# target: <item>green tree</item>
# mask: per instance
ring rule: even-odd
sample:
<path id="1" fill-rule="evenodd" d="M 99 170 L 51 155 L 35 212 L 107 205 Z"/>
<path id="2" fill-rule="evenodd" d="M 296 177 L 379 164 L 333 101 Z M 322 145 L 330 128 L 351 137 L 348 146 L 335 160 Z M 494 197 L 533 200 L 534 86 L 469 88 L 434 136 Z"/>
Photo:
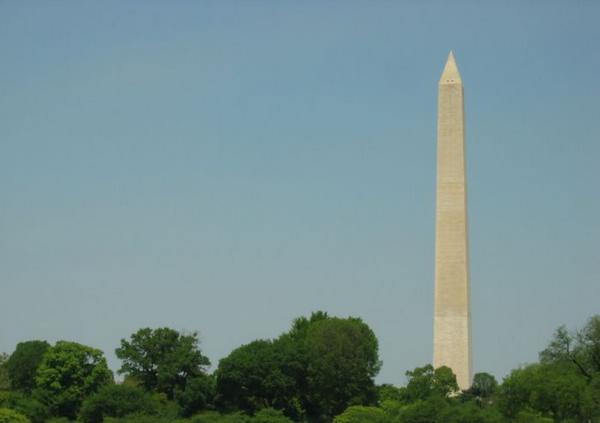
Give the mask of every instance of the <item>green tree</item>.
<path id="1" fill-rule="evenodd" d="M 390 418 L 383 409 L 377 407 L 367 406 L 351 406 L 344 411 L 344 412 L 333 419 L 333 423 L 389 423 Z"/>
<path id="2" fill-rule="evenodd" d="M 483 372 L 474 375 L 472 384 L 470 388 L 462 392 L 461 397 L 462 401 L 474 401 L 481 407 L 492 402 L 492 397 L 498 389 L 498 383 L 493 375 Z"/>
<path id="3" fill-rule="evenodd" d="M 176 389 L 185 390 L 188 380 L 205 375 L 205 366 L 211 365 L 209 359 L 200 352 L 197 332 L 187 335 L 169 328 L 160 328 L 156 329 L 144 328 L 131 335 L 130 340 L 121 339 L 121 347 L 116 349 L 116 355 L 124 362 L 118 372 L 132 377 L 140 382 L 142 386 L 148 390 L 165 393 L 169 399 L 174 399 Z"/>
<path id="4" fill-rule="evenodd" d="M 438 421 L 446 423 L 504 423 L 505 420 L 501 413 L 494 407 L 482 407 L 471 401 L 464 402 L 458 401 L 450 401 L 437 416 Z"/>
<path id="5" fill-rule="evenodd" d="M 405 397 L 405 388 L 399 388 L 394 386 L 390 384 L 383 384 L 378 386 L 377 387 L 377 392 L 378 402 L 381 406 L 381 404 L 386 401 L 393 401 L 402 402 Z"/>
<path id="6" fill-rule="evenodd" d="M 32 423 L 44 423 L 49 415 L 49 411 L 47 407 L 35 398 L 22 392 L 16 391 L 5 391 L 0 394 L 0 407 L 12 409 L 27 417 Z"/>
<path id="7" fill-rule="evenodd" d="M 199 411 L 207 408 L 212 404 L 215 393 L 215 382 L 213 377 L 202 374 L 189 379 L 183 388 L 176 388 L 175 395 L 175 400 L 181 408 L 181 414 L 185 417 L 191 416 Z"/>
<path id="8" fill-rule="evenodd" d="M 272 408 L 264 408 L 257 412 L 251 419 L 251 423 L 292 423 L 292 420 L 285 416 L 281 410 L 277 410 Z"/>
<path id="9" fill-rule="evenodd" d="M 17 345 L 15 350 L 5 364 L 6 369 L 11 382 L 12 389 L 22 391 L 30 394 L 35 386 L 35 376 L 43 356 L 50 347 L 46 341 L 32 340 L 33 341 L 22 342 Z"/>
<path id="10" fill-rule="evenodd" d="M 417 400 L 406 406 L 401 409 L 397 421 L 404 423 L 446 423 L 442 416 L 449 406 L 448 401 L 447 401 L 439 396 L 432 396 L 424 400 Z"/>
<path id="11" fill-rule="evenodd" d="M 156 404 L 148 393 L 141 388 L 131 385 L 111 384 L 104 386 L 84 400 L 79 414 L 80 420 L 86 423 L 102 423 L 105 417 L 123 417 L 129 414 L 137 413 L 144 414 L 156 414 L 157 410 Z"/>
<path id="12" fill-rule="evenodd" d="M 308 318 L 302 317 L 294 320 L 291 330 L 275 340 L 258 340 L 238 348 L 220 362 L 216 374 L 216 400 L 222 410 L 240 409 L 252 413 L 270 407 L 283 410 L 287 416 L 297 421 L 306 418 L 317 421 L 329 420 L 346 409 L 348 405 L 367 405 L 376 403 L 377 394 L 373 379 L 380 367 L 377 339 L 370 328 L 358 318 L 343 319 L 329 317 L 325 312 L 315 312 Z"/>
<path id="13" fill-rule="evenodd" d="M 547 417 L 543 417 L 539 412 L 532 411 L 532 410 L 527 409 L 519 412 L 516 416 L 512 421 L 516 423 L 552 423 L 555 421 L 552 419 Z"/>
<path id="14" fill-rule="evenodd" d="M 368 405 L 376 403 L 377 395 L 374 380 L 381 366 L 378 354 L 378 341 L 372 330 L 359 318 L 333 318 L 315 320 L 307 329 L 304 344 L 306 351 L 306 384 L 307 414 L 315 420 L 328 421 L 345 410 L 349 405 Z"/>
<path id="15" fill-rule="evenodd" d="M 59 341 L 45 353 L 37 371 L 36 380 L 36 387 L 34 393 L 43 403 L 47 404 L 54 415 L 75 418 L 84 399 L 98 390 L 102 386 L 112 382 L 112 372 L 108 369 L 106 361 L 101 351 L 78 343 L 63 341 Z"/>
<path id="16" fill-rule="evenodd" d="M 264 407 L 288 408 L 290 398 L 292 398 L 297 390 L 296 381 L 292 374 L 286 374 L 286 361 L 285 350 L 278 348 L 283 345 L 276 341 L 264 340 L 257 340 L 233 350 L 228 356 L 220 361 L 216 374 L 216 380 L 219 403 L 226 409 L 239 409 L 252 413 Z"/>
<path id="17" fill-rule="evenodd" d="M 5 365 L 9 357 L 6 353 L 0 353 L 0 391 L 2 391 L 9 390 L 11 386 L 10 385 L 10 379 Z"/>
<path id="18" fill-rule="evenodd" d="M 576 366 L 579 371 L 590 381 L 594 374 L 600 372 L 600 315 L 595 315 L 590 318 L 583 329 L 574 333 L 570 333 L 565 326 L 559 327 L 555 332 L 553 338 L 547 348 L 539 354 L 541 363 L 565 362 L 569 362 Z"/>
<path id="19" fill-rule="evenodd" d="M 406 402 L 414 402 L 420 400 L 425 400 L 433 396 L 445 398 L 458 392 L 459 388 L 455 376 L 450 368 L 443 366 L 435 369 L 429 364 L 425 366 L 416 368 L 412 371 L 407 371 L 408 382 L 404 393 Z"/>
<path id="20" fill-rule="evenodd" d="M 29 420 L 23 415 L 13 410 L 4 408 L 0 408 L 0 423 L 29 423 Z"/>
<path id="21" fill-rule="evenodd" d="M 471 387 L 469 391 L 477 397 L 482 398 L 489 398 L 497 391 L 498 383 L 493 375 L 484 372 L 480 372 L 475 374 L 473 378 L 473 382 Z"/>
<path id="22" fill-rule="evenodd" d="M 503 413 L 510 418 L 517 418 L 521 412 L 530 410 L 537 413 L 543 417 L 550 417 L 557 421 L 570 420 L 585 421 L 589 418 L 598 416 L 592 416 L 592 411 L 586 401 L 586 393 L 589 388 L 586 377 L 581 374 L 575 366 L 570 363 L 545 363 L 531 365 L 515 370 L 505 379 L 498 392 L 498 404 Z"/>
<path id="23" fill-rule="evenodd" d="M 600 372 L 594 375 L 583 394 L 582 400 L 584 409 L 587 414 L 588 420 L 597 419 L 595 420 L 600 421 Z"/>
<path id="24" fill-rule="evenodd" d="M 246 414 L 239 412 L 227 414 L 221 414 L 215 411 L 206 411 L 192 417 L 189 423 L 251 423 L 251 417 Z"/>
<path id="25" fill-rule="evenodd" d="M 588 366 L 589 372 L 595 374 L 600 372 L 600 315 L 595 315 L 590 318 L 584 328 L 577 334 L 578 346 L 582 351 L 582 355 L 584 356 L 584 362 Z"/>

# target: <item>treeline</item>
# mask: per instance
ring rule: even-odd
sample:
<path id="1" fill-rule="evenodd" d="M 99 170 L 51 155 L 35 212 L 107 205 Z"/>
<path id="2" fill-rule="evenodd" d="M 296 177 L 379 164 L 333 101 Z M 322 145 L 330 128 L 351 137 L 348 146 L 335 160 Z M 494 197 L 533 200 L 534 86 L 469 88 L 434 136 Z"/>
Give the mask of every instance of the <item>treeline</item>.
<path id="1" fill-rule="evenodd" d="M 557 330 L 538 362 L 514 370 L 499 384 L 491 374 L 477 373 L 469 390 L 459 391 L 454 373 L 447 366 L 435 369 L 430 364 L 408 372 L 406 386 L 376 385 L 374 379 L 381 366 L 376 335 L 360 318 L 333 318 L 322 311 L 294 320 L 289 331 L 272 340 L 257 340 L 236 349 L 220 361 L 215 372 L 208 373 L 209 359 L 200 351 L 197 333 L 182 333 L 169 328 L 142 328 L 121 342 L 115 353 L 123 363 L 118 371 L 123 381 L 117 384 L 101 350 L 73 342 L 60 341 L 53 345 L 39 339 L 20 343 L 11 355 L 0 354 L 0 423 L 66 423 L 75 420 L 85 423 L 280 423 L 405 423 L 600 422 L 600 315 L 591 317 L 581 330 L 570 333 L 563 326 Z"/>

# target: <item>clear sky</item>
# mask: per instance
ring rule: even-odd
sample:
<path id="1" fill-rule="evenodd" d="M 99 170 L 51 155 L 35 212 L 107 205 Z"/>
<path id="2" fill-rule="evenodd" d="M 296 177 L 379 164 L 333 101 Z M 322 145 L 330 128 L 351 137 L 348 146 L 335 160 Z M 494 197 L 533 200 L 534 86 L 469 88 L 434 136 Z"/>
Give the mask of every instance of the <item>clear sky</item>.
<path id="1" fill-rule="evenodd" d="M 30 339 L 73 340 L 103 349 L 115 371 L 120 364 L 113 354 L 120 340 L 145 325 L 200 332 L 203 350 L 214 364 L 240 344 L 286 332 L 293 318 L 321 308 L 336 316 L 361 316 L 377 333 L 383 363 L 378 382 L 404 383 L 404 372 L 432 360 L 436 111 L 437 82 L 450 49 L 454 49 L 465 86 L 470 224 L 474 369 L 502 377 L 511 369 L 535 359 L 560 323 L 577 328 L 600 309 L 600 167 L 600 26 L 598 1 L 200 1 L 0 1 L 0 6 L 0 351 L 12 352 L 17 342 Z"/>

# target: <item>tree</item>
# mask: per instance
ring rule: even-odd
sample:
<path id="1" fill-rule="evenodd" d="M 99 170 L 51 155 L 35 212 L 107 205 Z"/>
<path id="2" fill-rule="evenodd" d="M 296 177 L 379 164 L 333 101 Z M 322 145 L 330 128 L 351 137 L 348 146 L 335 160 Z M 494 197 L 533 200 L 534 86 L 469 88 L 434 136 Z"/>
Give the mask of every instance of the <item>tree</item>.
<path id="1" fill-rule="evenodd" d="M 183 389 L 177 387 L 175 394 L 175 401 L 181 406 L 181 414 L 185 417 L 191 416 L 199 411 L 207 408 L 213 401 L 215 394 L 215 384 L 213 376 L 204 375 L 200 375 L 189 379 Z"/>
<path id="2" fill-rule="evenodd" d="M 99 391 L 85 399 L 80 411 L 80 419 L 85 423 L 102 423 L 105 417 L 123 417 L 129 414 L 135 413 L 146 414 L 154 414 L 156 411 L 156 405 L 149 394 L 141 388 L 130 385 L 109 384 L 102 387 Z"/>
<path id="3" fill-rule="evenodd" d="M 381 406 L 381 404 L 386 401 L 393 401 L 402 402 L 405 396 L 404 392 L 405 388 L 399 388 L 394 386 L 390 384 L 382 384 L 377 387 L 378 402 Z"/>
<path id="4" fill-rule="evenodd" d="M 333 419 L 333 423 L 386 423 L 390 421 L 390 417 L 381 408 L 369 406 L 351 406 L 344 411 L 344 412 Z"/>
<path id="5" fill-rule="evenodd" d="M 281 410 L 276 410 L 272 408 L 264 408 L 257 412 L 251 420 L 251 423 L 294 423 L 289 418 L 285 416 Z"/>
<path id="6" fill-rule="evenodd" d="M 130 340 L 121 339 L 121 347 L 116 349 L 116 356 L 124 361 L 118 372 L 137 379 L 146 390 L 165 393 L 169 399 L 173 399 L 176 389 L 185 390 L 188 380 L 205 375 L 205 366 L 211 365 L 209 359 L 202 354 L 198 346 L 198 337 L 197 333 L 185 335 L 169 328 L 160 328 L 156 329 L 144 328 L 131 335 Z"/>
<path id="7" fill-rule="evenodd" d="M 498 383 L 493 375 L 483 372 L 474 374 L 473 381 L 471 388 L 466 393 L 472 395 L 480 399 L 489 398 L 497 391 Z"/>
<path id="8" fill-rule="evenodd" d="M 282 409 L 288 417 L 297 420 L 307 419 L 318 421 L 331 419 L 351 405 L 367 405 L 376 403 L 377 393 L 373 380 L 380 367 L 377 339 L 371 329 L 358 318 L 339 319 L 329 317 L 325 312 L 315 312 L 308 318 L 302 317 L 294 320 L 291 330 L 275 340 L 258 340 L 242 346 L 220 361 L 216 374 L 216 401 L 223 410 L 240 409 L 252 413 L 264 408 Z"/>
<path id="9" fill-rule="evenodd" d="M 6 353 L 0 353 L 0 391 L 10 390 L 10 379 L 8 375 L 8 372 L 5 365 L 9 357 Z"/>
<path id="10" fill-rule="evenodd" d="M 407 371 L 408 383 L 404 392 L 405 397 L 407 402 L 414 402 L 420 400 L 425 400 L 433 396 L 445 398 L 453 394 L 457 393 L 459 389 L 457 383 L 456 378 L 451 369 L 445 366 L 434 369 L 432 365 L 428 365 L 416 368 L 412 371 Z"/>
<path id="11" fill-rule="evenodd" d="M 593 374 L 600 373 L 600 315 L 595 315 L 590 318 L 584 328 L 577 334 L 578 348 L 580 349 L 583 356 L 583 360 L 589 370 L 588 371 Z"/>
<path id="12" fill-rule="evenodd" d="M 441 423 L 446 421 L 439 416 L 450 406 L 445 399 L 438 396 L 433 396 L 423 400 L 417 400 L 401 409 L 397 421 L 404 423 Z"/>
<path id="13" fill-rule="evenodd" d="M 438 414 L 438 421 L 445 423 L 504 423 L 506 421 L 500 412 L 496 408 L 490 407 L 482 407 L 471 401 L 464 402 L 458 401 L 451 401 L 448 406 L 443 409 L 443 411 Z"/>
<path id="14" fill-rule="evenodd" d="M 515 370 L 505 379 L 498 392 L 498 404 L 502 412 L 509 418 L 517 418 L 520 412 L 534 411 L 543 417 L 550 417 L 558 421 L 569 420 L 586 421 L 594 415 L 587 402 L 586 394 L 589 388 L 586 378 L 570 363 L 550 363 L 534 364 Z"/>
<path id="15" fill-rule="evenodd" d="M 112 372 L 108 369 L 106 361 L 101 351 L 75 342 L 59 341 L 45 353 L 37 371 L 35 395 L 48 405 L 53 414 L 70 418 L 75 418 L 84 399 L 89 395 L 97 391 L 102 386 L 112 382 Z"/>
<path id="16" fill-rule="evenodd" d="M 594 374 L 600 372 L 600 315 L 595 315 L 590 318 L 583 329 L 574 333 L 570 333 L 564 325 L 559 327 L 555 332 L 552 340 L 546 349 L 540 353 L 540 360 L 542 363 L 563 362 L 569 362 L 575 365 L 580 372 L 590 381 Z"/>
<path id="17" fill-rule="evenodd" d="M 215 411 L 206 411 L 196 415 L 191 419 L 191 423 L 251 423 L 251 417 L 246 414 L 239 412 L 227 414 L 221 414 Z"/>
<path id="18" fill-rule="evenodd" d="M 517 423 L 552 423 L 555 421 L 550 418 L 541 416 L 540 413 L 527 409 L 518 413 L 516 417 L 513 421 Z"/>
<path id="19" fill-rule="evenodd" d="M 347 319 L 333 318 L 319 319 L 310 324 L 306 332 L 304 343 L 307 364 L 306 377 L 306 387 L 307 413 L 315 420 L 329 421 L 336 415 L 342 413 L 349 405 L 370 405 L 376 403 L 377 395 L 374 380 L 381 366 L 378 355 L 378 342 L 372 330 L 361 319 L 352 317 Z"/>
<path id="20" fill-rule="evenodd" d="M 588 385 L 586 390 L 583 395 L 583 399 L 584 407 L 589 416 L 590 421 L 593 417 L 600 421 L 600 372 L 596 373 Z"/>
<path id="21" fill-rule="evenodd" d="M 0 423 L 29 423 L 29 420 L 23 415 L 13 410 L 4 408 L 0 408 Z"/>
<path id="22" fill-rule="evenodd" d="M 30 394 L 35 386 L 35 375 L 43 356 L 50 347 L 46 341 L 33 340 L 17 344 L 15 351 L 11 355 L 5 364 L 11 383 L 12 389 L 22 391 Z"/>
<path id="23" fill-rule="evenodd" d="M 47 407 L 35 398 L 31 396 L 18 391 L 5 391 L 0 396 L 0 407 L 12 409 L 25 416 L 33 423 L 44 423 L 49 415 Z"/>
<path id="24" fill-rule="evenodd" d="M 216 375 L 216 389 L 220 406 L 226 409 L 238 409 L 253 413 L 262 408 L 273 407 L 286 409 L 290 408 L 290 402 L 298 390 L 294 375 L 286 371 L 286 367 L 290 361 L 283 342 L 264 340 L 257 340 L 240 347 L 231 352 L 226 358 L 220 360 Z"/>

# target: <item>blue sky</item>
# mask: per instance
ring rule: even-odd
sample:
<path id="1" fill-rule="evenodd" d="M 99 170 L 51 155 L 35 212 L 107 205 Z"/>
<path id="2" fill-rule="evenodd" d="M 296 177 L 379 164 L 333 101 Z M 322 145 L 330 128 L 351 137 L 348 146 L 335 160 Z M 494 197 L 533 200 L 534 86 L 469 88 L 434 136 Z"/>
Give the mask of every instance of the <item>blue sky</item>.
<path id="1" fill-rule="evenodd" d="M 145 326 L 166 326 L 201 333 L 202 348 L 215 365 L 234 348 L 257 338 L 274 337 L 287 330 L 292 318 L 321 309 L 338 316 L 360 316 L 377 332 L 383 366 L 378 382 L 404 383 L 404 372 L 432 360 L 436 108 L 437 82 L 450 49 L 454 49 L 465 86 L 469 193 L 474 368 L 501 377 L 520 364 L 534 361 L 558 324 L 578 327 L 600 310 L 598 158 L 600 154 L 599 3 L 592 1 L 451 2 L 293 1 L 182 1 L 34 2 L 0 1 L 0 351 L 11 352 L 18 341 L 71 339 L 103 349 L 113 370 L 120 366 L 113 353 L 120 339 Z"/>

